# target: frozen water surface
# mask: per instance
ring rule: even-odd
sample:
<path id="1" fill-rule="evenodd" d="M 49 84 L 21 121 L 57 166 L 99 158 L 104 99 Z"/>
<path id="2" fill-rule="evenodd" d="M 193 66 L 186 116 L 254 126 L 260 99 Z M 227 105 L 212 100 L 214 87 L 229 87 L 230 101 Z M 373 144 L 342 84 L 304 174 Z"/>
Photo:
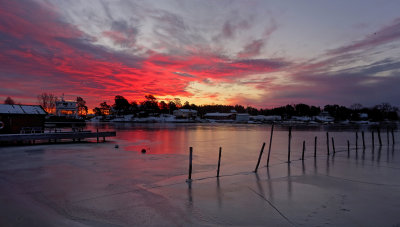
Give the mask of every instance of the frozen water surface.
<path id="1" fill-rule="evenodd" d="M 375 147 L 372 149 L 371 134 L 368 128 L 313 126 L 294 127 L 292 132 L 291 163 L 287 163 L 288 132 L 286 126 L 275 126 L 272 143 L 270 167 L 266 165 L 271 125 L 185 124 L 116 124 L 90 124 L 87 129 L 116 130 L 118 135 L 105 143 L 89 142 L 26 146 L 0 147 L 0 226 L 300 226 L 400 226 L 400 139 L 396 128 L 394 134 L 398 144 L 393 145 L 390 133 L 388 146 L 386 130 L 380 129 L 383 146 L 379 147 L 378 136 L 375 132 Z M 186 183 L 188 168 L 188 153 L 190 145 L 194 151 L 192 184 Z M 263 141 L 266 145 L 258 174 L 253 173 Z M 218 180 L 215 176 L 218 157 L 218 148 L 222 146 L 221 176 Z M 314 136 L 318 136 L 317 157 L 313 158 Z M 305 161 L 301 161 L 302 141 L 306 141 Z M 330 156 L 327 155 L 326 130 L 329 130 Z M 355 130 L 359 130 L 358 149 L 355 149 Z M 361 131 L 365 131 L 366 150 L 363 150 Z M 334 155 L 330 137 L 335 139 L 336 152 Z M 350 140 L 351 152 L 347 154 L 347 140 Z M 140 153 L 141 149 L 147 149 L 147 154 Z"/>

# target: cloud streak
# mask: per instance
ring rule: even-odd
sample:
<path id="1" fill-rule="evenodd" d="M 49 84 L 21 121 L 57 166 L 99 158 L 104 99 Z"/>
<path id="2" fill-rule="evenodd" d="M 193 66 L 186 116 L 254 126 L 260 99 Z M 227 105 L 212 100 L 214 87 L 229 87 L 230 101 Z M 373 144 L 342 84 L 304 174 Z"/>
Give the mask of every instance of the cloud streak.
<path id="1" fill-rule="evenodd" d="M 15 96 L 22 100 L 34 100 L 36 95 L 44 91 L 59 94 L 64 93 L 84 97 L 92 108 L 103 100 L 111 101 L 115 95 L 122 95 L 131 100 L 142 100 L 145 94 L 152 94 L 162 98 L 178 97 L 211 102 L 254 105 L 261 107 L 298 102 L 304 102 L 316 105 L 339 102 L 344 105 L 359 102 L 374 104 L 385 101 L 400 104 L 396 99 L 400 94 L 394 84 L 399 83 L 400 57 L 395 54 L 400 36 L 400 17 L 388 25 L 377 29 L 375 33 L 352 42 L 339 45 L 312 59 L 290 60 L 286 57 L 268 57 L 267 51 L 280 28 L 274 18 L 260 24 L 253 17 L 231 14 L 222 18 L 220 24 L 210 25 L 201 24 L 200 20 L 167 8 L 158 8 L 150 3 L 118 2 L 120 8 L 106 2 L 97 5 L 83 17 L 81 12 L 65 11 L 56 4 L 52 5 L 46 1 L 0 1 L 0 80 L 11 87 L 0 89 L 0 97 Z M 88 22 L 90 18 L 96 22 L 96 26 Z M 82 19 L 82 24 L 73 23 Z"/>
<path id="2" fill-rule="evenodd" d="M 4 2 L 0 14 L 0 50 L 1 68 L 0 73 L 2 80 L 21 88 L 26 88 L 26 99 L 29 95 L 43 92 L 37 87 L 43 87 L 50 92 L 58 94 L 67 93 L 85 96 L 91 106 L 102 100 L 111 100 L 114 95 L 120 94 L 132 99 L 142 99 L 144 94 L 151 93 L 158 96 L 192 96 L 186 89 L 192 81 L 203 81 L 209 78 L 219 81 L 231 82 L 236 78 L 254 73 L 275 71 L 289 64 L 278 59 L 274 60 L 265 59 L 245 60 L 237 60 L 222 56 L 214 55 L 175 55 L 150 52 L 142 56 L 134 55 L 95 44 L 96 38 L 63 21 L 58 13 L 50 8 L 35 2 L 26 1 L 22 3 L 18 2 L 13 2 L 6 7 Z M 134 47 L 136 44 L 136 38 L 139 34 L 137 29 L 122 21 L 113 21 L 109 31 L 103 32 L 104 36 L 111 39 L 116 45 Z M 157 19 L 171 25 L 163 28 L 169 36 L 176 32 L 183 32 L 184 26 L 182 20 L 172 14 L 162 12 Z M 15 74 L 25 80 L 13 82 Z M 8 96 L 7 92 L 3 91 L 1 95 Z M 36 84 L 35 86 L 25 86 L 25 84 Z M 31 15 L 41 15 L 36 18 Z"/>

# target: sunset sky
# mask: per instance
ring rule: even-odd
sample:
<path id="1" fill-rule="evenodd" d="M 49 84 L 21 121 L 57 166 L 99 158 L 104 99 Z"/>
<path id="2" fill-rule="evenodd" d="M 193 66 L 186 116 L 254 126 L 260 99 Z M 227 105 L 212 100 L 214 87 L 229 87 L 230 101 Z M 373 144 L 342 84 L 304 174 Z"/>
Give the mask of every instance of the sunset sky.
<path id="1" fill-rule="evenodd" d="M 37 94 L 47 92 L 70 99 L 80 96 L 87 101 L 90 109 L 105 101 L 112 104 L 115 95 L 121 95 L 132 101 L 142 101 L 145 94 L 152 94 L 161 100 L 176 98 L 198 104 L 239 104 L 265 108 L 288 104 L 301 103 L 316 105 L 334 104 L 349 105 L 356 103 L 369 106 L 386 102 L 400 106 L 400 1 L 356 0 L 347 1 L 311 0 L 264 1 L 246 0 L 240 1 L 216 0 L 212 1 L 172 0 L 137 1 L 119 0 L 90 1 L 86 0 L 0 0 L 0 102 L 10 95 L 18 103 L 37 104 Z"/>

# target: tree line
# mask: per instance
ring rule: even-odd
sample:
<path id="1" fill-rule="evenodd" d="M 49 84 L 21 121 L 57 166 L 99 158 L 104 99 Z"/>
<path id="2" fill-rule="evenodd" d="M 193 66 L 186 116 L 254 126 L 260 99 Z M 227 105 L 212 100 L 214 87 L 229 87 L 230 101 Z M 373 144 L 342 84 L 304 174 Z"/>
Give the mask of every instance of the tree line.
<path id="1" fill-rule="evenodd" d="M 326 105 L 322 108 L 318 106 L 309 105 L 301 103 L 297 104 L 287 105 L 269 109 L 258 109 L 250 106 L 246 107 L 239 105 L 201 105 L 191 104 L 186 101 L 183 105 L 178 97 L 167 102 L 163 101 L 158 101 L 157 98 L 152 95 L 146 95 L 144 101 L 140 102 L 134 101 L 130 102 L 121 95 L 117 95 L 114 100 L 114 104 L 110 105 L 105 102 L 100 103 L 99 107 L 94 108 L 95 115 L 104 115 L 108 114 L 123 115 L 132 114 L 139 117 L 145 117 L 150 115 L 167 114 L 172 114 L 174 110 L 181 109 L 192 109 L 197 111 L 199 116 L 202 117 L 207 113 L 217 112 L 224 113 L 228 113 L 234 111 L 238 113 L 247 113 L 251 115 L 274 115 L 281 116 L 283 120 L 289 119 L 293 116 L 306 116 L 311 117 L 320 115 L 323 111 L 327 113 L 337 121 L 350 120 L 357 121 L 363 119 L 362 113 L 363 114 L 367 115 L 369 120 L 375 121 L 392 120 L 398 120 L 398 108 L 388 103 L 383 103 L 370 108 L 364 107 L 360 104 L 354 104 L 349 107 L 350 108 L 336 104 L 332 105 Z"/>
<path id="2" fill-rule="evenodd" d="M 96 116 L 115 115 L 126 115 L 131 114 L 137 117 L 146 117 L 150 115 L 169 114 L 173 114 L 173 110 L 184 109 L 189 109 L 196 110 L 201 118 L 207 113 L 217 112 L 224 113 L 228 113 L 233 111 L 239 113 L 247 113 L 251 115 L 274 115 L 281 116 L 283 120 L 287 120 L 294 116 L 306 116 L 311 117 L 320 115 L 323 111 L 327 113 L 337 121 L 350 120 L 357 121 L 363 119 L 362 114 L 368 115 L 368 120 L 377 121 L 389 120 L 394 121 L 399 119 L 398 114 L 398 108 L 388 103 L 383 103 L 369 108 L 364 107 L 360 104 L 354 104 L 349 107 L 338 105 L 326 105 L 322 108 L 318 106 L 311 106 L 302 103 L 298 104 L 287 105 L 269 109 L 259 109 L 249 106 L 245 107 L 241 105 L 201 105 L 191 104 L 187 101 L 182 104 L 179 98 L 167 101 L 159 100 L 154 95 L 146 95 L 145 100 L 141 102 L 133 101 L 129 102 L 125 97 L 118 95 L 114 99 L 114 103 L 110 105 L 105 102 L 100 103 L 99 106 L 94 108 L 93 112 Z M 60 99 L 52 93 L 43 93 L 37 96 L 38 102 L 48 113 L 54 114 L 56 103 Z M 85 100 L 81 97 L 76 97 L 78 115 L 85 117 L 88 113 L 88 108 Z M 6 104 L 15 104 L 15 100 L 8 96 L 4 102 Z"/>

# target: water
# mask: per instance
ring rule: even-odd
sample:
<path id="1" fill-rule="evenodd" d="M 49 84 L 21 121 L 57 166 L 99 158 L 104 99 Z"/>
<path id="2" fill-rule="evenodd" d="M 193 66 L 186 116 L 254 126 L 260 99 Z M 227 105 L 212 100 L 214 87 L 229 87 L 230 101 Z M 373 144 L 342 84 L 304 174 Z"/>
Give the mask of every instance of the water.
<path id="1" fill-rule="evenodd" d="M 127 152 L 140 152 L 143 148 L 150 154 L 160 155 L 165 154 L 186 155 L 188 158 L 189 147 L 193 147 L 194 153 L 194 172 L 211 171 L 217 167 L 219 147 L 222 147 L 222 169 L 226 170 L 225 173 L 233 174 L 237 172 L 252 170 L 256 164 L 263 142 L 266 143 L 261 165 L 266 165 L 271 129 L 271 125 L 235 124 L 156 124 L 110 123 L 88 124 L 88 130 L 117 130 L 117 137 L 113 139 L 119 148 Z M 350 144 L 350 155 L 356 155 L 364 159 L 369 158 L 377 159 L 379 154 L 379 160 L 383 156 L 379 149 L 378 135 L 375 131 L 375 146 L 376 154 L 372 150 L 372 138 L 370 125 L 313 125 L 309 126 L 295 126 L 292 131 L 291 150 L 291 162 L 301 159 L 303 140 L 306 144 L 305 159 L 314 158 L 314 141 L 317 136 L 317 156 L 327 156 L 326 132 L 329 131 L 329 152 L 333 155 L 332 137 L 334 140 L 336 155 L 347 155 L 347 139 Z M 288 157 L 288 126 L 275 125 L 272 140 L 270 165 L 274 165 L 287 162 Z M 392 136 L 389 132 L 389 146 L 387 146 L 387 131 L 381 129 L 381 138 L 383 146 L 380 150 L 389 148 L 392 143 Z M 363 152 L 363 144 L 361 131 L 365 131 L 365 149 Z M 358 145 L 356 151 L 356 131 L 358 131 Z M 175 168 L 180 168 L 188 163 L 180 163 Z M 398 132 L 394 130 L 394 136 L 398 139 Z M 384 127 L 397 128 L 396 124 Z"/>
<path id="2" fill-rule="evenodd" d="M 294 127 L 292 132 L 291 163 L 287 165 L 288 127 L 276 125 L 273 134 L 270 167 L 266 167 L 271 125 L 193 124 L 142 124 L 100 123 L 87 125 L 88 130 L 117 130 L 117 137 L 108 139 L 108 143 L 96 143 L 96 138 L 88 143 L 37 144 L 30 146 L 0 147 L 0 226 L 28 226 L 33 224 L 40 226 L 245 226 L 321 226 L 325 225 L 342 226 L 399 226 L 398 211 L 400 204 L 400 159 L 398 145 L 392 145 L 391 134 L 387 145 L 386 128 L 382 127 L 381 138 L 383 145 L 379 146 L 378 137 L 375 132 L 375 147 L 371 146 L 371 134 L 368 127 L 320 125 Z M 194 149 L 192 184 L 187 183 L 189 147 Z M 263 141 L 267 143 L 258 173 L 253 173 Z M 366 150 L 362 149 L 362 137 L 359 132 L 358 150 L 355 146 L 356 130 L 365 132 Z M 221 177 L 216 179 L 219 146 L 222 147 Z M 314 136 L 318 136 L 317 157 L 313 158 Z M 306 141 L 305 161 L 300 160 L 303 141 Z M 326 131 L 329 131 L 330 156 L 327 155 Z M 334 154 L 331 142 L 332 136 L 335 140 L 336 155 Z M 347 140 L 351 141 L 351 152 L 347 154 Z M 400 142 L 398 131 L 394 131 L 396 142 Z M 146 155 L 140 152 L 146 148 Z"/>

